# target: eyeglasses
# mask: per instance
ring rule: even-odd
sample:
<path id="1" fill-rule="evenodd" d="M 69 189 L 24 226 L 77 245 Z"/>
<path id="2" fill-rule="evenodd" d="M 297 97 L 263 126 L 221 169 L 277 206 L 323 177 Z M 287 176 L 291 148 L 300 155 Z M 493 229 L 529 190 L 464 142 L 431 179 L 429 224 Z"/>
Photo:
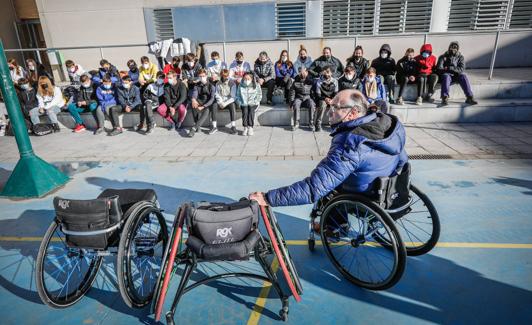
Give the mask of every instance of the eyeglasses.
<path id="1" fill-rule="evenodd" d="M 340 109 L 351 109 L 354 107 L 347 105 L 337 105 L 331 104 L 330 107 L 331 111 L 336 111 Z"/>

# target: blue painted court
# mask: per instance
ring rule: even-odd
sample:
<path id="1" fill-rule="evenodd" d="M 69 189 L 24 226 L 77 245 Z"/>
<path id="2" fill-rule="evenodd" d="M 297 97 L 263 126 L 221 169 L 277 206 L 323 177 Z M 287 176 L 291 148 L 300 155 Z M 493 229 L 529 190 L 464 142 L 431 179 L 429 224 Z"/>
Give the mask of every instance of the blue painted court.
<path id="1" fill-rule="evenodd" d="M 386 291 L 376 292 L 361 289 L 343 279 L 329 261 L 321 245 L 312 254 L 306 247 L 310 206 L 275 208 L 277 215 L 304 287 L 301 304 L 291 298 L 288 324 L 357 324 L 378 323 L 409 324 L 532 324 L 532 160 L 430 160 L 413 162 L 413 182 L 429 195 L 438 210 L 442 225 L 440 245 L 426 255 L 408 258 L 405 274 L 396 286 Z M 0 200 L 0 308 L 2 312 L 1 324 L 114 324 L 155 323 L 148 309 L 132 310 L 123 303 L 116 287 L 115 258 L 107 258 L 92 289 L 79 303 L 67 309 L 53 310 L 41 303 L 35 287 L 35 262 L 40 240 L 53 217 L 52 197 L 27 201 Z M 164 163 L 160 162 L 135 163 L 131 162 L 59 164 L 74 179 L 54 195 L 82 199 L 95 198 L 104 188 L 154 188 L 168 220 L 172 219 L 177 207 L 185 201 L 224 201 L 237 200 L 251 192 L 288 184 L 307 176 L 317 161 L 228 161 Z M 261 282 L 248 279 L 231 279 L 200 287 L 186 294 L 179 304 L 175 318 L 180 324 L 282 324 L 277 315 L 281 304 L 275 293 Z M 193 279 L 225 269 L 261 270 L 256 262 L 204 264 Z M 0 177 L 13 168 L 13 164 L 0 164 Z M 177 284 L 174 280 L 168 294 L 173 297 Z M 166 311 L 172 299 L 167 299 Z"/>

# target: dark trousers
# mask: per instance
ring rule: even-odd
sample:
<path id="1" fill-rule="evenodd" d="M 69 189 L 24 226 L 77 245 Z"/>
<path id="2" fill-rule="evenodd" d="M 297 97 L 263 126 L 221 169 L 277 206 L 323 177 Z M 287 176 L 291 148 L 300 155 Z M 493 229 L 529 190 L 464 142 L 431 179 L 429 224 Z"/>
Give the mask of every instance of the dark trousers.
<path id="1" fill-rule="evenodd" d="M 233 102 L 222 108 L 217 104 L 214 105 L 218 106 L 218 110 L 229 110 L 230 118 L 231 122 L 234 122 L 236 119 L 236 104 Z M 214 121 L 217 121 L 215 120 L 217 119 L 213 118 Z"/>
<path id="2" fill-rule="evenodd" d="M 255 111 L 256 110 L 258 106 L 254 105 L 244 105 L 246 106 L 241 106 L 242 112 L 242 116 L 243 126 L 246 127 L 253 127 L 254 125 Z"/>
<path id="3" fill-rule="evenodd" d="M 267 96 L 266 96 L 268 101 L 272 101 L 273 93 L 275 87 L 275 83 L 276 83 L 274 79 L 271 79 L 266 82 L 265 82 L 260 86 L 263 88 L 267 88 Z"/>
<path id="4" fill-rule="evenodd" d="M 398 80 L 399 86 L 400 86 L 399 91 L 398 97 L 402 97 L 407 84 L 409 83 L 411 84 L 414 82 L 410 82 L 408 78 L 408 76 L 399 76 L 397 80 Z"/>
<path id="5" fill-rule="evenodd" d="M 316 106 L 315 102 L 310 98 L 304 99 L 304 100 L 297 98 L 296 98 L 293 103 L 292 107 L 293 111 L 293 115 L 294 125 L 299 124 L 300 120 L 300 111 L 301 107 L 307 107 L 309 110 L 309 126 L 314 125 L 314 117 Z"/>
<path id="6" fill-rule="evenodd" d="M 326 104 L 325 100 L 319 100 L 318 105 L 316 110 L 315 119 L 316 126 L 317 128 L 321 126 L 322 124 L 322 120 L 325 113 L 329 107 L 330 106 Z"/>
<path id="7" fill-rule="evenodd" d="M 417 80 L 417 83 L 418 97 L 422 97 L 425 93 L 426 95 L 427 96 L 431 96 L 434 92 L 434 90 L 435 86 L 439 79 L 437 74 L 432 74 L 428 75 L 424 74 L 420 74 Z"/>
<path id="8" fill-rule="evenodd" d="M 119 128 L 120 126 L 119 119 L 119 115 L 123 114 L 122 113 L 122 107 L 119 105 L 114 105 L 112 106 L 106 106 L 105 110 L 110 119 L 113 128 Z"/>
<path id="9" fill-rule="evenodd" d="M 215 118 L 216 117 L 217 107 L 217 105 L 213 104 L 213 105 L 206 107 L 205 108 L 201 110 L 195 109 L 190 106 L 190 108 L 192 112 L 195 124 L 194 129 L 199 130 L 201 126 L 205 123 L 211 114 L 214 114 Z"/>
<path id="10" fill-rule="evenodd" d="M 287 78 L 287 80 L 284 79 L 286 78 L 276 78 L 275 80 L 275 84 L 278 88 L 279 87 L 283 88 L 284 92 L 285 100 L 288 104 L 289 92 L 293 82 L 291 78 Z"/>
<path id="11" fill-rule="evenodd" d="M 153 110 L 157 108 L 159 103 L 157 102 L 155 103 L 151 100 L 149 99 L 145 101 L 145 105 L 141 106 L 140 109 L 140 124 L 144 124 L 145 120 L 149 126 L 153 123 Z"/>
<path id="12" fill-rule="evenodd" d="M 470 83 L 466 74 L 453 75 L 446 73 L 441 76 L 441 97 L 448 97 L 451 84 L 451 82 L 459 83 L 464 93 L 468 97 L 472 97 L 473 95 Z"/>
<path id="13" fill-rule="evenodd" d="M 381 80 L 382 80 L 384 84 L 389 98 L 393 98 L 394 96 L 395 79 L 395 75 L 389 75 L 385 76 L 381 76 Z"/>

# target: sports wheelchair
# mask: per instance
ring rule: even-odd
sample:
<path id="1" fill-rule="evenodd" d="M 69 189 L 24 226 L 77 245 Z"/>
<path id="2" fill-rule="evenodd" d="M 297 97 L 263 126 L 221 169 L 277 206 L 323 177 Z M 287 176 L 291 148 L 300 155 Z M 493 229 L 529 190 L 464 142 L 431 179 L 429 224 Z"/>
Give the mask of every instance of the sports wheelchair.
<path id="1" fill-rule="evenodd" d="M 142 308 L 151 302 L 156 280 L 159 273 L 164 249 L 168 241 L 168 229 L 157 200 L 156 193 L 150 189 L 106 189 L 94 200 L 74 200 L 56 197 L 53 202 L 56 215 L 43 238 L 39 250 L 36 263 L 36 284 L 39 296 L 46 305 L 56 308 L 63 308 L 71 306 L 77 302 L 88 292 L 96 278 L 104 256 L 117 255 L 117 280 L 121 296 L 129 307 Z"/>
<path id="2" fill-rule="evenodd" d="M 170 309 L 166 314 L 166 320 L 168 324 L 174 324 L 174 314 L 178 303 L 183 294 L 203 284 L 220 279 L 235 277 L 248 277 L 270 282 L 282 301 L 282 308 L 279 313 L 282 320 L 287 320 L 289 309 L 288 296 L 284 294 L 277 277 L 271 265 L 267 263 L 266 257 L 274 253 L 290 290 L 296 301 L 300 301 L 302 287 L 274 214 L 268 207 L 259 206 L 256 201 L 242 199 L 238 202 L 227 204 L 226 203 L 192 202 L 183 204 L 177 212 L 172 233 L 166 247 L 152 306 L 156 321 L 160 320 L 169 284 L 171 278 L 176 277 L 180 278 L 179 285 Z M 229 272 L 208 277 L 187 286 L 192 273 L 200 263 L 224 261 L 242 261 L 249 260 L 252 256 L 261 266 L 266 276 L 250 273 Z M 259 230 L 259 213 L 262 218 L 269 238 L 263 237 Z M 185 265 L 182 273 L 177 267 L 181 265 Z"/>
<path id="3" fill-rule="evenodd" d="M 315 237 L 319 236 L 327 254 L 336 269 L 350 281 L 359 286 L 374 290 L 383 290 L 391 287 L 399 281 L 404 271 L 407 255 L 414 256 L 428 253 L 438 242 L 440 231 L 439 216 L 434 206 L 427 196 L 410 182 L 411 167 L 408 162 L 396 176 L 377 178 L 368 193 L 350 193 L 339 190 L 335 190 L 317 202 L 311 212 L 309 230 L 308 247 L 313 252 L 316 242 Z"/>

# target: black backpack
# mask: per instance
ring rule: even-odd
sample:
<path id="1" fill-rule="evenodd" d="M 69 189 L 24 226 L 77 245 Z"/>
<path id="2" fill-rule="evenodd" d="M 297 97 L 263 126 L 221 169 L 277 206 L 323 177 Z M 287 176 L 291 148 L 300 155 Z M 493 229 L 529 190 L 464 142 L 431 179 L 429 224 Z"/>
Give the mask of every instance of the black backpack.
<path id="1" fill-rule="evenodd" d="M 47 135 L 53 133 L 53 126 L 52 124 L 42 123 L 38 123 L 33 126 L 33 133 L 37 136 L 42 136 Z"/>

